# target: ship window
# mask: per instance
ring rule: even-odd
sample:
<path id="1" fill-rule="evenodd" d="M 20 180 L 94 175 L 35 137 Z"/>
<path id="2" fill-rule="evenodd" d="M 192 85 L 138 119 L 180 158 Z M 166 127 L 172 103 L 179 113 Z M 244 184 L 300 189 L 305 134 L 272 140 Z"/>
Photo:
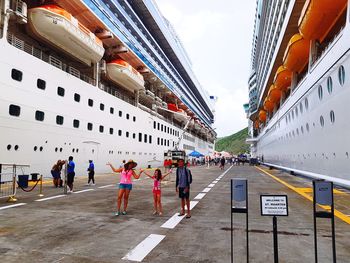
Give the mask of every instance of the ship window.
<path id="1" fill-rule="evenodd" d="M 128 118 L 129 120 L 130 116 L 127 112 L 126 117 L 127 120 Z"/>
<path id="2" fill-rule="evenodd" d="M 136 138 L 136 134 L 134 132 L 132 137 L 133 137 L 134 140 Z"/>
<path id="3" fill-rule="evenodd" d="M 37 87 L 40 89 L 45 90 L 46 86 L 46 81 L 45 81 L 41 79 L 37 79 Z"/>
<path id="4" fill-rule="evenodd" d="M 161 124 L 161 130 L 163 133 L 164 126 L 165 125 Z"/>
<path id="5" fill-rule="evenodd" d="M 152 144 L 152 137 L 153 136 L 149 135 L 149 143 Z"/>
<path id="6" fill-rule="evenodd" d="M 340 85 L 343 86 L 345 82 L 345 71 L 344 66 L 341 65 L 339 68 L 338 73 L 338 77 Z"/>
<path id="7" fill-rule="evenodd" d="M 34 151 L 37 151 L 38 147 L 36 146 L 34 146 Z"/>
<path id="8" fill-rule="evenodd" d="M 12 69 L 11 74 L 12 79 L 13 79 L 20 82 L 21 80 L 22 82 L 23 75 L 24 74 L 20 71 L 16 69 Z"/>
<path id="9" fill-rule="evenodd" d="M 333 93 L 332 92 L 333 86 L 332 78 L 330 77 L 328 77 L 327 82 L 327 89 L 329 94 Z"/>
<path id="10" fill-rule="evenodd" d="M 318 88 L 318 95 L 320 100 L 322 100 L 323 96 L 323 89 L 321 85 L 319 85 Z"/>
<path id="11" fill-rule="evenodd" d="M 91 123 L 87 123 L 87 129 L 91 131 L 93 128 L 93 124 Z"/>
<path id="12" fill-rule="evenodd" d="M 110 128 L 109 131 L 110 134 L 112 135 L 114 131 L 114 129 L 112 128 Z"/>
<path id="13" fill-rule="evenodd" d="M 297 118 L 298 116 L 298 108 L 296 106 L 295 110 L 295 114 Z"/>
<path id="14" fill-rule="evenodd" d="M 122 111 L 119 111 L 119 117 L 122 117 Z"/>
<path id="15" fill-rule="evenodd" d="M 154 120 L 153 124 L 153 128 L 156 129 L 156 122 Z"/>
<path id="16" fill-rule="evenodd" d="M 75 119 L 73 121 L 73 127 L 75 128 L 79 128 L 80 122 L 79 120 Z"/>
<path id="17" fill-rule="evenodd" d="M 129 132 L 126 132 L 126 137 L 129 138 Z"/>
<path id="18" fill-rule="evenodd" d="M 118 130 L 118 136 L 122 136 L 122 130 Z"/>
<path id="19" fill-rule="evenodd" d="M 17 118 L 20 114 L 21 109 L 20 106 L 15 105 L 11 104 L 10 106 L 9 104 L 9 114 L 12 116 L 17 116 Z"/>
<path id="20" fill-rule="evenodd" d="M 138 138 L 139 142 L 142 142 L 142 133 L 139 133 L 139 137 Z"/>
<path id="21" fill-rule="evenodd" d="M 104 111 L 105 107 L 105 105 L 101 103 L 100 104 L 100 110 L 103 111 Z"/>
<path id="22" fill-rule="evenodd" d="M 57 89 L 57 93 L 58 95 L 63 97 L 65 94 L 65 89 L 61 87 L 58 87 Z"/>
<path id="23" fill-rule="evenodd" d="M 112 107 L 110 107 L 110 114 L 114 114 L 114 108 Z"/>
<path id="24" fill-rule="evenodd" d="M 88 99 L 88 106 L 93 107 L 93 100 L 92 99 Z"/>
<path id="25" fill-rule="evenodd" d="M 64 119 L 64 117 L 59 115 L 57 115 L 56 118 L 56 124 L 61 125 L 63 125 Z"/>
<path id="26" fill-rule="evenodd" d="M 167 132 L 169 135 L 170 131 L 170 128 L 168 126 L 167 128 Z"/>
<path id="27" fill-rule="evenodd" d="M 160 130 L 160 123 L 157 123 L 157 130 Z"/>
<path id="28" fill-rule="evenodd" d="M 167 145 L 169 148 L 169 140 L 167 140 Z"/>
<path id="29" fill-rule="evenodd" d="M 308 105 L 308 100 L 306 97 L 304 102 L 305 104 L 305 110 L 308 110 L 309 104 Z"/>
<path id="30" fill-rule="evenodd" d="M 330 113 L 330 117 L 331 123 L 334 123 L 335 121 L 335 114 L 333 110 L 331 110 Z"/>
<path id="31" fill-rule="evenodd" d="M 104 132 L 104 126 L 100 125 L 99 128 L 99 132 L 102 133 Z"/>
<path id="32" fill-rule="evenodd" d="M 324 126 L 324 120 L 323 116 L 320 116 L 320 123 L 323 128 Z"/>
<path id="33" fill-rule="evenodd" d="M 35 119 L 38 121 L 44 121 L 44 114 L 45 116 L 44 112 L 40 111 L 36 111 L 35 114 Z"/>
<path id="34" fill-rule="evenodd" d="M 300 112 L 302 115 L 303 111 L 303 104 L 301 102 L 299 106 L 300 106 Z"/>
<path id="35" fill-rule="evenodd" d="M 293 121 L 294 119 L 294 110 L 291 111 L 292 117 Z"/>
<path id="36" fill-rule="evenodd" d="M 157 145 L 161 144 L 160 143 L 160 139 L 161 138 L 157 137 Z"/>
<path id="37" fill-rule="evenodd" d="M 74 101 L 79 102 L 80 102 L 80 94 L 75 93 L 74 96 Z"/>
<path id="38" fill-rule="evenodd" d="M 163 138 L 161 138 L 161 144 L 163 147 Z"/>
<path id="39" fill-rule="evenodd" d="M 147 143 L 147 138 L 148 138 L 147 134 L 144 134 L 144 142 Z"/>
<path id="40" fill-rule="evenodd" d="M 133 122 L 136 122 L 136 116 L 133 116 Z"/>
<path id="41" fill-rule="evenodd" d="M 304 133 L 304 129 L 302 125 L 301 127 L 301 133 L 303 134 Z"/>

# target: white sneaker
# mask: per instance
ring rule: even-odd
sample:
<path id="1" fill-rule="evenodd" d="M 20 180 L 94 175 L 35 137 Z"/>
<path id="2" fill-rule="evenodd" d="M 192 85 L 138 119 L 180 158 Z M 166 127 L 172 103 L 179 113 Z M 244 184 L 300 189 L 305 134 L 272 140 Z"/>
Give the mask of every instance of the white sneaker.
<path id="1" fill-rule="evenodd" d="M 94 183 L 92 184 L 91 185 L 91 186 L 95 186 L 97 184 Z"/>

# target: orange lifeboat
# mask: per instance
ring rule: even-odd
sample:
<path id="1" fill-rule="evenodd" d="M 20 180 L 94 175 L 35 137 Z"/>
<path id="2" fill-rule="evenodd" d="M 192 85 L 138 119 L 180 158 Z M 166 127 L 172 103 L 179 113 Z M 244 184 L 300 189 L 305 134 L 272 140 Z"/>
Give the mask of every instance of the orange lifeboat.
<path id="1" fill-rule="evenodd" d="M 274 79 L 274 86 L 278 89 L 283 90 L 287 90 L 289 86 L 290 88 L 291 82 L 291 80 L 292 72 L 285 67 L 284 66 L 280 66 L 277 70 Z"/>
<path id="2" fill-rule="evenodd" d="M 132 92 L 145 89 L 144 86 L 144 80 L 142 75 L 137 71 L 129 64 L 123 60 L 121 59 L 117 59 L 107 63 L 106 70 L 106 74 L 109 79 L 119 85 L 128 90 Z"/>
<path id="3" fill-rule="evenodd" d="M 188 118 L 188 117 L 185 111 L 181 109 L 179 109 L 175 115 L 174 113 L 174 118 L 179 121 L 182 122 L 186 121 Z M 200 125 L 202 125 L 201 123 Z"/>
<path id="4" fill-rule="evenodd" d="M 279 102 L 282 95 L 282 91 L 275 86 L 276 85 L 271 85 L 270 90 L 269 88 L 268 96 L 269 100 L 273 103 L 275 103 Z"/>
<path id="5" fill-rule="evenodd" d="M 262 122 L 266 122 L 266 120 L 267 116 L 266 111 L 262 110 L 260 110 L 259 115 L 259 121 Z"/>
<path id="6" fill-rule="evenodd" d="M 305 2 L 298 24 L 299 31 L 304 38 L 310 40 L 316 39 L 322 42 L 344 11 L 346 10 L 347 6 L 347 0 L 309 0 Z"/>
<path id="7" fill-rule="evenodd" d="M 275 104 L 268 98 L 266 98 L 263 104 L 263 107 L 266 111 L 271 112 L 273 111 Z"/>
<path id="8" fill-rule="evenodd" d="M 257 129 L 259 128 L 259 122 L 258 121 L 254 121 L 254 128 Z"/>
<path id="9" fill-rule="evenodd" d="M 306 65 L 308 62 L 310 44 L 310 40 L 305 40 L 300 34 L 296 34 L 291 37 L 291 38 L 289 42 L 283 58 L 285 68 L 286 67 L 289 71 L 300 73 Z"/>
<path id="10" fill-rule="evenodd" d="M 29 29 L 37 36 L 45 40 L 68 53 L 87 65 L 100 61 L 105 51 L 103 47 L 102 41 L 98 38 L 67 11 L 56 5 L 45 5 L 38 7 L 32 8 L 28 10 Z"/>

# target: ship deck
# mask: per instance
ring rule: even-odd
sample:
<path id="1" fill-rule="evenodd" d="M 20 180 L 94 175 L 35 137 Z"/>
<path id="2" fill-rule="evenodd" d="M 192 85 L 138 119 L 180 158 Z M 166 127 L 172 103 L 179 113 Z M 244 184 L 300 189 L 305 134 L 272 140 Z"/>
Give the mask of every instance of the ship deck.
<path id="1" fill-rule="evenodd" d="M 193 180 L 191 195 L 193 209 L 192 218 L 179 220 L 175 214 L 179 211 L 179 202 L 174 189 L 174 173 L 170 181 L 163 182 L 162 204 L 164 212 L 162 216 L 153 216 L 152 181 L 143 177 L 134 183 L 129 202 L 128 215 L 114 217 L 117 188 L 118 175 L 108 174 L 95 175 L 97 185 L 93 187 L 85 186 L 87 178 L 80 176 L 75 183 L 75 193 L 62 197 L 63 190 L 54 188 L 49 180 L 44 183 L 44 197 L 38 197 L 37 189 L 30 193 L 19 191 L 17 207 L 10 207 L 6 200 L 0 198 L 0 262 L 129 262 L 124 257 L 133 251 L 133 258 L 143 262 L 230 262 L 230 178 L 247 178 L 249 183 L 249 220 L 250 262 L 273 262 L 272 218 L 260 216 L 259 194 L 288 194 L 289 216 L 278 218 L 279 244 L 279 254 L 280 262 L 314 262 L 312 201 L 311 181 L 306 178 L 294 176 L 284 172 L 269 169 L 263 166 L 255 167 L 246 165 L 229 167 L 224 173 L 217 167 L 192 167 Z M 348 262 L 350 255 L 350 241 L 349 237 L 350 225 L 350 190 L 337 188 L 335 192 L 335 207 L 338 212 L 335 220 L 337 257 L 338 262 Z M 318 219 L 318 230 L 319 258 L 324 262 L 332 262 L 330 230 L 330 223 L 328 219 Z M 234 262 L 245 262 L 244 215 L 234 214 Z M 148 254 L 147 247 L 155 246 Z M 167 222 L 168 228 L 161 227 Z M 138 246 L 142 241 L 145 246 Z"/>

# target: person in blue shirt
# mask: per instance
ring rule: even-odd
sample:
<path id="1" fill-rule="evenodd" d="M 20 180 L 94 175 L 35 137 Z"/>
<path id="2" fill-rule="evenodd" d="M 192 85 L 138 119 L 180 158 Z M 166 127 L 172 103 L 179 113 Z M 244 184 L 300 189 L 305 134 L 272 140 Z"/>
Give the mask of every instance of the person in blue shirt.
<path id="1" fill-rule="evenodd" d="M 181 211 L 178 216 L 184 216 L 185 212 L 185 204 L 186 202 L 187 209 L 187 213 L 186 218 L 191 218 L 190 206 L 190 202 L 189 198 L 190 194 L 190 185 L 192 182 L 192 176 L 191 172 L 185 165 L 184 159 L 179 159 L 178 162 L 178 167 L 176 171 L 176 190 L 179 194 L 179 198 L 181 199 Z"/>
<path id="2" fill-rule="evenodd" d="M 67 184 L 69 188 L 68 193 L 72 193 L 73 191 L 73 186 L 75 174 L 75 163 L 73 161 L 73 157 L 71 156 L 70 155 L 68 159 L 67 170 Z"/>
<path id="3" fill-rule="evenodd" d="M 88 172 L 88 185 L 90 185 L 94 186 L 95 184 L 94 173 L 95 175 L 94 169 L 94 165 L 93 160 L 89 160 L 89 166 L 87 170 Z M 92 181 L 92 184 L 89 182 Z"/>

